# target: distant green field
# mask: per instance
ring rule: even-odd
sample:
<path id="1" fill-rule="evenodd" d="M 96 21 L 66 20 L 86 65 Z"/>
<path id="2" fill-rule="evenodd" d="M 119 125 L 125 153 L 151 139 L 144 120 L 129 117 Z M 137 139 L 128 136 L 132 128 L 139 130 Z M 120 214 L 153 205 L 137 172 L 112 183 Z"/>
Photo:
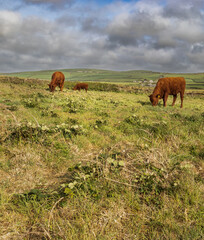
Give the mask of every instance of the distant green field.
<path id="1" fill-rule="evenodd" d="M 52 70 L 40 71 L 24 72 L 5 74 L 4 75 L 20 77 L 27 78 L 35 78 L 45 80 L 50 80 L 53 72 L 58 71 L 62 71 L 65 75 L 66 80 L 70 81 L 85 82 L 89 81 L 98 82 L 107 82 L 122 83 L 143 84 L 144 80 L 148 81 L 145 83 L 147 86 L 147 82 L 151 80 L 155 83 L 159 78 L 164 77 L 177 76 L 181 76 L 185 77 L 187 84 L 187 89 L 204 89 L 204 73 L 189 73 L 185 74 L 181 73 L 180 74 L 170 73 L 166 73 L 147 71 L 140 70 L 126 71 L 112 71 L 108 70 L 86 69 L 62 69 L 60 70 Z"/>

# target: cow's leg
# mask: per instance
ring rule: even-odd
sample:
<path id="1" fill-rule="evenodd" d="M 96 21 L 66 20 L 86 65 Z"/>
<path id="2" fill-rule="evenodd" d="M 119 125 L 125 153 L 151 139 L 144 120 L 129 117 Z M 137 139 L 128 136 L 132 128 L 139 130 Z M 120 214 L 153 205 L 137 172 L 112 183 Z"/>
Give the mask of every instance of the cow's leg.
<path id="1" fill-rule="evenodd" d="M 64 86 L 64 84 L 63 82 L 60 86 L 60 91 L 62 91 Z"/>
<path id="2" fill-rule="evenodd" d="M 184 92 L 180 92 L 181 104 L 180 108 L 181 107 L 182 109 L 183 105 Z"/>
<path id="3" fill-rule="evenodd" d="M 166 93 L 165 92 L 163 99 L 163 103 L 164 107 L 166 107 L 166 103 L 168 98 L 168 94 Z"/>
<path id="4" fill-rule="evenodd" d="M 177 98 L 177 95 L 173 95 L 173 101 L 172 105 L 173 107 Z"/>

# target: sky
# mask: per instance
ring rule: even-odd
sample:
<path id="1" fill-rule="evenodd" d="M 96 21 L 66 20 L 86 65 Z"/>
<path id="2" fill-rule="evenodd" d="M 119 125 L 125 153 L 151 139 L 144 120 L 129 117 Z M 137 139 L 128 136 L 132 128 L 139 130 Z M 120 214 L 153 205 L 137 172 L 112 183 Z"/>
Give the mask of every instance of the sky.
<path id="1" fill-rule="evenodd" d="M 4 0 L 0 0 L 0 73 L 13 72 L 59 69 L 82 68 L 89 68 L 113 70 L 151 70 L 151 71 L 184 73 L 193 72 L 204 72 L 204 0 L 99 0 Z"/>

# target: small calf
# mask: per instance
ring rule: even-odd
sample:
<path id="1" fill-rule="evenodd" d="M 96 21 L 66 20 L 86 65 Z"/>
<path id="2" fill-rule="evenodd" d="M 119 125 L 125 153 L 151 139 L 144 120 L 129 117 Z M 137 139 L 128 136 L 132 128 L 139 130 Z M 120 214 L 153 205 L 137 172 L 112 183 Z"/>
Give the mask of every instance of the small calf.
<path id="1" fill-rule="evenodd" d="M 80 91 L 82 89 L 86 90 L 87 93 L 88 88 L 88 84 L 86 83 L 79 83 L 75 85 L 73 89 L 73 90 L 77 90 Z"/>

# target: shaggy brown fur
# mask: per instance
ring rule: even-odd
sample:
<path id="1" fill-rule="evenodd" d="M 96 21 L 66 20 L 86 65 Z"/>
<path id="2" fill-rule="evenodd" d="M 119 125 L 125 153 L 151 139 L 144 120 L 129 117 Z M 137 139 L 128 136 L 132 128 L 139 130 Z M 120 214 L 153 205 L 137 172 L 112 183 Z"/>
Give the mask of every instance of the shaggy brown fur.
<path id="1" fill-rule="evenodd" d="M 73 89 L 74 90 L 79 90 L 80 91 L 82 89 L 86 90 L 87 93 L 88 88 L 88 84 L 86 83 L 78 83 L 78 85 L 77 83 Z"/>
<path id="2" fill-rule="evenodd" d="M 186 83 L 184 78 L 182 77 L 166 77 L 168 78 L 163 78 L 159 79 L 153 92 L 149 97 L 151 102 L 153 106 L 156 106 L 158 103 L 159 99 L 163 99 L 163 105 L 166 106 L 168 95 L 173 95 L 173 101 L 172 106 L 174 106 L 177 96 L 178 93 L 180 93 L 181 103 L 181 109 L 183 106 L 183 102 L 185 87 Z"/>
<path id="3" fill-rule="evenodd" d="M 52 79 L 50 84 L 48 84 L 49 88 L 51 92 L 54 92 L 56 87 L 59 86 L 61 92 L 63 90 L 65 78 L 64 74 L 61 72 L 54 72 L 52 75 Z"/>

